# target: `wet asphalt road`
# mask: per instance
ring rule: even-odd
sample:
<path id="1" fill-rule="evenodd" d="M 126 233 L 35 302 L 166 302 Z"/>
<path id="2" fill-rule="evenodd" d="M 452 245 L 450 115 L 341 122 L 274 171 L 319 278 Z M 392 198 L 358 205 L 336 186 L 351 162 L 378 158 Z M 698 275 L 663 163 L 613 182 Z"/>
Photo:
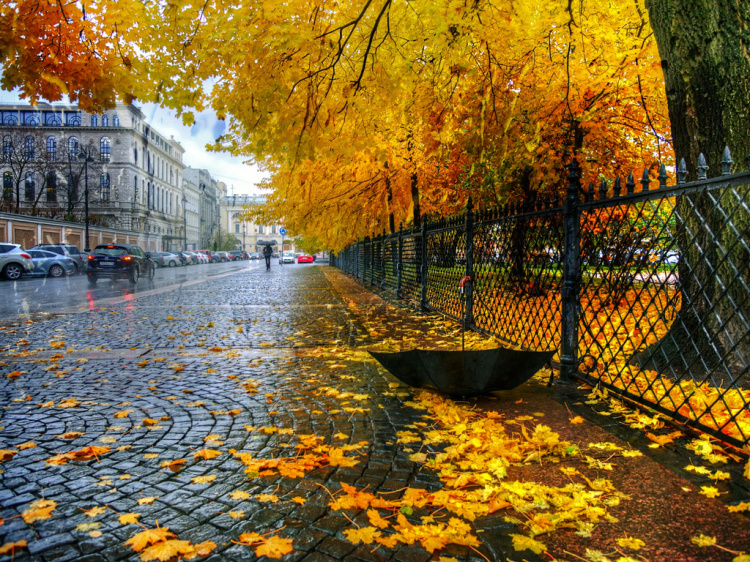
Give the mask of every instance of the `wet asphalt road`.
<path id="1" fill-rule="evenodd" d="M 256 260 L 213 264 L 204 264 L 170 268 L 158 268 L 154 280 L 140 279 L 134 287 L 128 280 L 110 281 L 101 281 L 94 287 L 90 286 L 85 276 L 69 276 L 65 278 L 24 278 L 17 282 L 0 281 L 0 321 L 18 317 L 23 314 L 28 315 L 47 313 L 73 312 L 84 308 L 93 309 L 99 305 L 110 305 L 129 300 L 136 296 L 143 296 L 173 289 L 190 284 L 244 270 L 250 271 L 264 267 L 263 262 Z M 274 263 L 272 267 L 281 267 Z"/>

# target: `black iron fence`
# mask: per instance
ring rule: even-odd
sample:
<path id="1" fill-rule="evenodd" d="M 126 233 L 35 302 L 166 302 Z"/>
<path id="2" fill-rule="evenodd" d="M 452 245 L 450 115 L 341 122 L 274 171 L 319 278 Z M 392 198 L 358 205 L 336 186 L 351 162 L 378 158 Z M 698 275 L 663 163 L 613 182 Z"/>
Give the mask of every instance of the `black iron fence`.
<path id="1" fill-rule="evenodd" d="M 741 447 L 750 442 L 750 171 L 730 174 L 731 156 L 727 148 L 720 163 L 723 175 L 708 179 L 705 157 L 700 156 L 696 181 L 686 182 L 687 171 L 683 160 L 677 170 L 677 184 L 669 186 L 663 165 L 655 183 L 644 170 L 638 193 L 632 173 L 627 180 L 581 187 L 578 162 L 569 165 L 567 197 L 563 202 L 548 197 L 475 213 L 470 200 L 466 214 L 358 242 L 335 256 L 331 263 L 368 284 L 423 309 L 436 311 L 464 322 L 472 329 L 492 335 L 511 346 L 534 350 L 556 350 L 562 373 L 601 386 L 641 404 Z M 474 281 L 464 296 L 458 291 L 459 280 L 468 274 Z"/>

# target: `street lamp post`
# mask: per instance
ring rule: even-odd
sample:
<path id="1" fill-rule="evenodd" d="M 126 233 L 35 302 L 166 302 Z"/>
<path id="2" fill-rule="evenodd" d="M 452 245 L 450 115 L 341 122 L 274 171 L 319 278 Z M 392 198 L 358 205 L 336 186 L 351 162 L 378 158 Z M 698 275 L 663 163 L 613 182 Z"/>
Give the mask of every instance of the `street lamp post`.
<path id="1" fill-rule="evenodd" d="M 182 198 L 183 210 L 183 251 L 187 251 L 187 233 L 186 212 L 186 207 L 187 199 L 184 193 Z"/>
<path id="2" fill-rule="evenodd" d="M 85 186 L 84 187 L 85 211 L 85 245 L 84 252 L 90 252 L 89 223 L 89 201 L 88 178 L 87 171 L 89 162 L 94 162 L 94 159 L 90 155 L 90 151 L 83 148 L 81 148 L 77 158 L 84 161 Z"/>

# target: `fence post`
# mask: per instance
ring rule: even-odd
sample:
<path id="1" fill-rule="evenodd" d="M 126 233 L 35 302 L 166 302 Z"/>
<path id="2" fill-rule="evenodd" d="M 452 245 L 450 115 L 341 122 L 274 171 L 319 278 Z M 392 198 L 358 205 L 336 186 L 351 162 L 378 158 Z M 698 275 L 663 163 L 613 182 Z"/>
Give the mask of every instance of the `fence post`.
<path id="1" fill-rule="evenodd" d="M 465 275 L 471 278 L 471 282 L 468 283 L 465 288 L 465 303 L 464 330 L 473 325 L 473 291 L 474 285 L 473 253 L 474 227 L 473 200 L 469 196 L 465 221 L 466 242 L 465 251 L 466 262 Z"/>
<path id="2" fill-rule="evenodd" d="M 563 279 L 561 294 L 562 305 L 561 342 L 560 360 L 562 377 L 568 379 L 576 372 L 578 365 L 578 317 L 580 281 L 580 224 L 578 202 L 578 196 L 580 188 L 580 167 L 575 157 L 569 166 L 567 196 L 564 208 L 564 246 Z"/>
<path id="3" fill-rule="evenodd" d="M 386 232 L 384 228 L 381 243 L 381 279 L 380 288 L 384 289 L 386 285 Z"/>
<path id="4" fill-rule="evenodd" d="M 427 236 L 426 221 L 423 221 L 421 225 L 421 231 L 420 264 L 419 268 L 421 280 L 421 286 L 420 309 L 422 312 L 426 312 L 427 308 Z"/>
<path id="5" fill-rule="evenodd" d="M 397 259 L 396 265 L 397 273 L 397 278 L 396 295 L 398 299 L 403 298 L 402 291 L 402 272 L 403 266 L 402 262 L 403 250 L 403 223 L 401 222 L 399 226 L 398 242 Z"/>
<path id="6" fill-rule="evenodd" d="M 375 237 L 374 232 L 370 238 L 370 287 L 374 286 L 374 276 L 375 254 Z"/>

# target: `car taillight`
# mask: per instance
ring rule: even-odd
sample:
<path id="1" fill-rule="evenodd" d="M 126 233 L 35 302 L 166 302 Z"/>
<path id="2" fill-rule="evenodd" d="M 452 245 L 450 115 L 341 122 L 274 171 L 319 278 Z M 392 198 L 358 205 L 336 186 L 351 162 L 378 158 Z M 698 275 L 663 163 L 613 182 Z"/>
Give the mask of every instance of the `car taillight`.
<path id="1" fill-rule="evenodd" d="M 128 261 L 132 260 L 132 257 L 131 256 L 125 256 L 122 258 L 124 261 Z"/>
<path id="2" fill-rule="evenodd" d="M 30 255 L 25 253 L 20 253 L 21 257 L 28 259 L 31 259 L 31 257 Z"/>
<path id="3" fill-rule="evenodd" d="M 89 255 L 88 258 L 88 260 L 92 260 L 94 259 L 93 255 Z"/>

